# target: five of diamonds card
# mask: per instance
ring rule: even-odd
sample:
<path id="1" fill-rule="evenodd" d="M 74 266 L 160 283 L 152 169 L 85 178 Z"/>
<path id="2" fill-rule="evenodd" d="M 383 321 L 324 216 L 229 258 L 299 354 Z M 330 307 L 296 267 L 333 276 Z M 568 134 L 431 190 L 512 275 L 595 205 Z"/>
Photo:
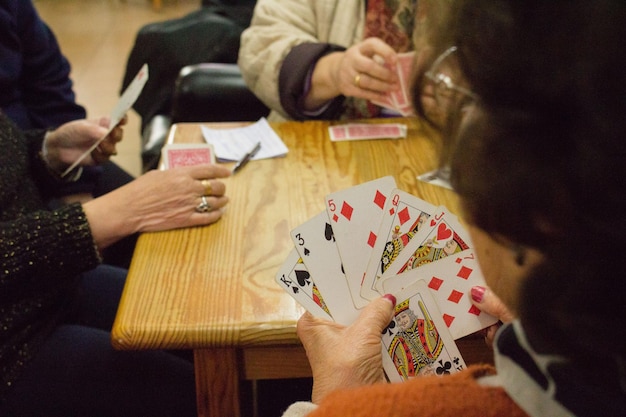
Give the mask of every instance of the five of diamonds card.
<path id="1" fill-rule="evenodd" d="M 401 381 L 425 374 L 445 374 L 457 372 L 466 366 L 454 340 L 489 326 L 498 320 L 473 307 L 468 292 L 473 285 L 485 285 L 467 232 L 457 218 L 444 207 L 437 207 L 397 188 L 394 177 L 388 176 L 330 194 L 325 199 L 325 210 L 291 231 L 294 248 L 276 275 L 276 282 L 308 311 L 315 316 L 348 325 L 354 321 L 361 310 L 373 299 L 387 293 L 394 294 L 397 300 L 394 317 L 382 337 L 383 366 L 389 381 Z"/>

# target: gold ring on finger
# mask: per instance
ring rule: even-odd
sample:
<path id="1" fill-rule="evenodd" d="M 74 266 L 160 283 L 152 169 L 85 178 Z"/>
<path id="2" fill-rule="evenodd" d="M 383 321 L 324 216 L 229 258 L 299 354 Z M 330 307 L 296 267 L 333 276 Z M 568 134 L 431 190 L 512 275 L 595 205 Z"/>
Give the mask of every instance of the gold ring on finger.
<path id="1" fill-rule="evenodd" d="M 201 183 L 204 188 L 204 195 L 206 196 L 208 196 L 212 195 L 212 188 L 211 181 L 207 179 L 203 179 L 201 182 Z"/>
<path id="2" fill-rule="evenodd" d="M 361 74 L 359 73 L 357 73 L 354 79 L 354 84 L 357 88 L 361 88 L 360 84 L 361 78 Z"/>

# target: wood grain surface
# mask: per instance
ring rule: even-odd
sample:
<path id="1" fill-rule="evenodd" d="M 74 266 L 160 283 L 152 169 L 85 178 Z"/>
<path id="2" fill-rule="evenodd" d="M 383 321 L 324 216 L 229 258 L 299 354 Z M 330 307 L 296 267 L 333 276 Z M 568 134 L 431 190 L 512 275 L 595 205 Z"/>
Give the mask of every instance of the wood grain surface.
<path id="1" fill-rule="evenodd" d="M 296 322 L 304 310 L 275 283 L 275 276 L 293 246 L 289 232 L 325 209 L 324 199 L 327 194 L 388 175 L 394 176 L 399 188 L 436 205 L 445 205 L 454 213 L 458 213 L 456 196 L 450 190 L 418 181 L 416 176 L 437 167 L 437 135 L 426 123 L 416 119 L 362 121 L 367 123 L 396 122 L 408 125 L 408 138 L 343 142 L 331 142 L 327 131 L 332 122 L 315 121 L 273 123 L 272 127 L 290 149 L 285 157 L 253 161 L 235 175 L 224 180 L 230 200 L 222 220 L 210 226 L 143 234 L 139 238 L 112 333 L 112 344 L 119 349 L 194 349 L 198 411 L 199 416 L 240 416 L 239 382 L 244 379 L 293 378 L 311 376 L 311 371 L 305 353 L 295 333 Z M 467 363 L 492 361 L 492 354 L 478 335 L 458 340 L 459 348 Z M 203 143 L 200 124 L 179 124 L 174 126 L 168 139 L 170 143 Z M 209 125 L 214 128 L 233 128 L 242 124 L 225 123 Z"/>

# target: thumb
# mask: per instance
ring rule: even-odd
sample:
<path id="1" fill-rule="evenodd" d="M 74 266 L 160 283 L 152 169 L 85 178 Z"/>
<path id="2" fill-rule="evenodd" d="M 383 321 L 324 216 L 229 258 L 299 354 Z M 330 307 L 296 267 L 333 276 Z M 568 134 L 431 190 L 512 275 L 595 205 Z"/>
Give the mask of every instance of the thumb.
<path id="1" fill-rule="evenodd" d="M 471 287 L 471 295 L 472 303 L 482 311 L 495 317 L 504 323 L 512 321 L 514 317 L 502 300 L 493 293 L 488 287 L 478 286 Z"/>
<path id="2" fill-rule="evenodd" d="M 373 333 L 380 335 L 393 318 L 396 301 L 395 297 L 391 294 L 387 294 L 374 300 L 367 305 L 355 321 L 352 327 L 368 333 Z"/>

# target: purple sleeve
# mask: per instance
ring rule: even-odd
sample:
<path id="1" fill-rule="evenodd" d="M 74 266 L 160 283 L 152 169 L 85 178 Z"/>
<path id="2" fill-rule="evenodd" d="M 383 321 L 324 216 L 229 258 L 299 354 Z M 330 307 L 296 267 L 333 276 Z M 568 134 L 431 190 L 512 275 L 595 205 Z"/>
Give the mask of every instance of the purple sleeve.
<path id="1" fill-rule="evenodd" d="M 344 96 L 339 96 L 327 104 L 321 112 L 307 112 L 303 110 L 301 106 L 302 98 L 308 93 L 311 70 L 320 58 L 332 52 L 345 50 L 345 48 L 333 44 L 315 43 L 305 43 L 296 46 L 291 50 L 285 58 L 281 67 L 279 75 L 279 91 L 281 104 L 287 113 L 295 120 L 320 119 L 335 119 L 339 116 L 344 99 Z"/>

